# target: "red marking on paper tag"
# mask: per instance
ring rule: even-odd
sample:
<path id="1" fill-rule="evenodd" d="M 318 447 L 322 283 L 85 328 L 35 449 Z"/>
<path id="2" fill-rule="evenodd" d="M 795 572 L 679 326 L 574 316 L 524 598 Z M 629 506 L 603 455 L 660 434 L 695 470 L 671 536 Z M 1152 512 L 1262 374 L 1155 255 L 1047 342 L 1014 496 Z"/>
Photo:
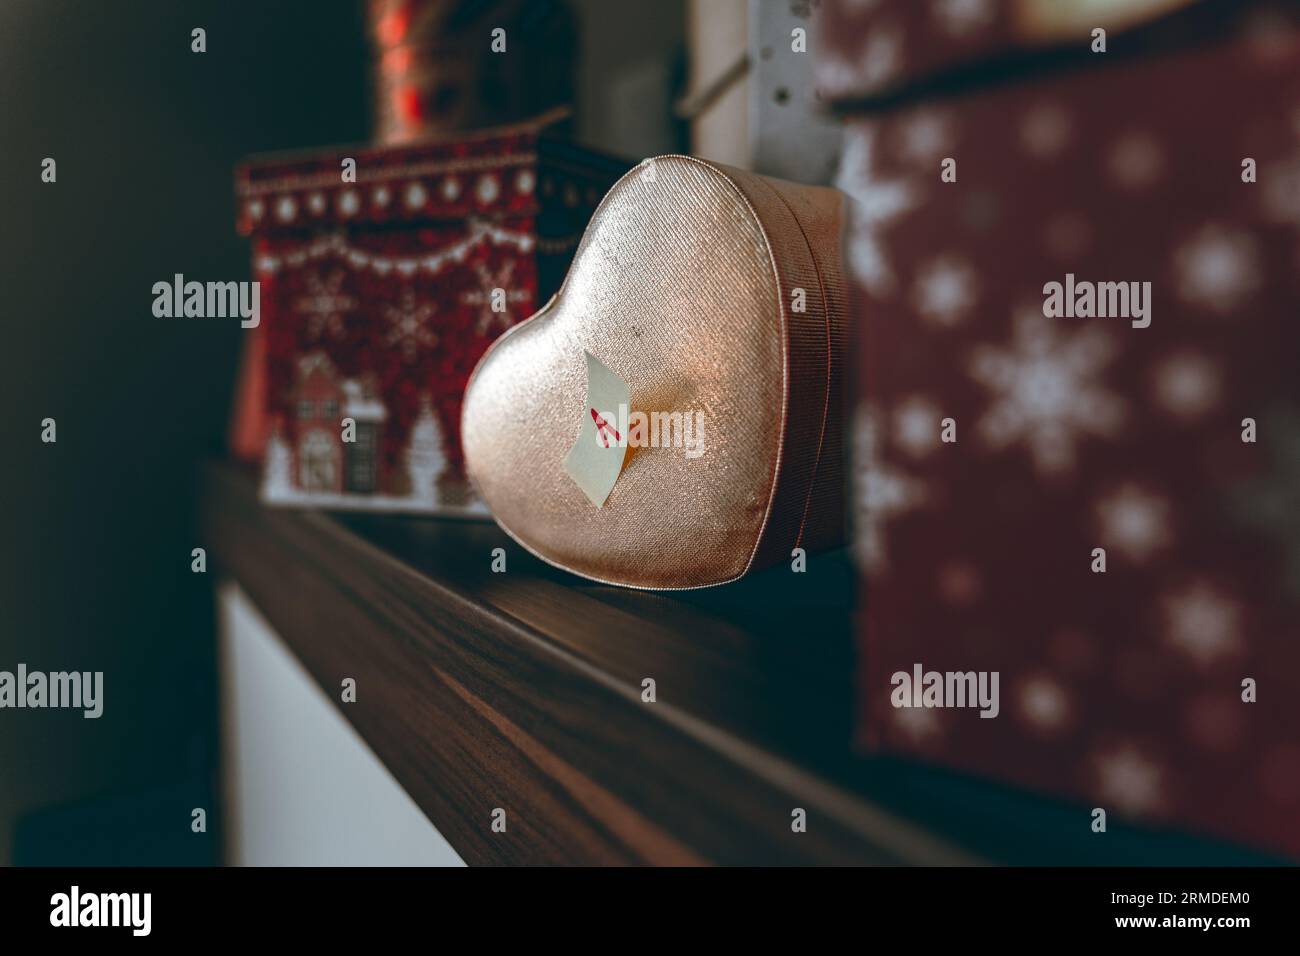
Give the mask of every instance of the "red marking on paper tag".
<path id="1" fill-rule="evenodd" d="M 564 461 L 565 469 L 595 507 L 602 507 L 610 494 L 622 470 L 627 447 L 619 431 L 609 422 L 624 414 L 631 401 L 630 386 L 589 352 L 584 352 L 587 372 L 587 394 L 583 407 L 589 408 L 589 415 L 582 416 L 576 440 Z"/>
<path id="2" fill-rule="evenodd" d="M 617 430 L 607 423 L 594 407 L 590 410 L 603 446 L 608 448 L 609 444 L 607 433 L 611 433 L 616 441 L 621 441 L 621 438 Z"/>

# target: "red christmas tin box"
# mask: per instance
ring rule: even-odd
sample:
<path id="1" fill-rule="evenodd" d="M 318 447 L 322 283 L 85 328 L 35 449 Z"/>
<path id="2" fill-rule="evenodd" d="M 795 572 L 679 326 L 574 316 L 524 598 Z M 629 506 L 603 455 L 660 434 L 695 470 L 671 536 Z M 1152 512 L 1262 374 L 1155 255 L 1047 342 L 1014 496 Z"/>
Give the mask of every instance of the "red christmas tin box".
<path id="1" fill-rule="evenodd" d="M 477 360 L 496 336 L 531 313 L 558 288 L 593 207 L 627 164 L 578 148 L 547 134 L 548 118 L 524 124 L 398 147 L 339 147 L 296 156 L 255 158 L 237 169 L 238 229 L 252 238 L 254 278 L 261 283 L 262 324 L 250 333 L 232 436 L 237 454 L 248 458 L 263 450 L 263 497 L 272 503 L 415 512 L 484 510 L 465 480 L 458 432 L 463 388 Z"/>

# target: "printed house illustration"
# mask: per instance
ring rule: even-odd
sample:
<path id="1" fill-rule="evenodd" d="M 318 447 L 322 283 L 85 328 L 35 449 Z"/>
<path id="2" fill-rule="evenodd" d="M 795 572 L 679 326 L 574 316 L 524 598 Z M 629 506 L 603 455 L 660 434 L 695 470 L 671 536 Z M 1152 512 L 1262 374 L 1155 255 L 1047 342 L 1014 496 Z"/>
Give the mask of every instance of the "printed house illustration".
<path id="1" fill-rule="evenodd" d="M 296 426 L 293 468 L 300 489 L 304 492 L 334 494 L 373 494 L 380 485 L 379 438 L 387 410 L 372 388 L 364 381 L 338 378 L 332 365 L 322 353 L 315 353 L 300 360 L 298 383 L 290 400 Z M 355 422 L 355 441 L 343 441 L 343 420 L 349 418 Z"/>
<path id="2" fill-rule="evenodd" d="M 238 230 L 251 238 L 253 271 L 262 282 L 261 324 L 248 332 L 236 417 L 237 454 L 249 460 L 264 459 L 264 500 L 278 504 L 417 513 L 486 514 L 464 471 L 459 432 L 461 395 L 477 361 L 498 333 L 527 317 L 558 289 L 596 204 L 629 163 L 570 143 L 556 111 L 508 126 L 454 132 L 412 143 L 318 148 L 302 154 L 253 157 L 237 171 Z M 323 351 L 334 365 L 298 382 L 299 361 Z M 341 443 L 339 420 L 349 402 L 357 425 L 357 443 Z M 343 159 L 356 160 L 356 181 L 343 181 L 339 173 Z M 348 393 L 344 377 L 359 380 L 361 395 Z"/>

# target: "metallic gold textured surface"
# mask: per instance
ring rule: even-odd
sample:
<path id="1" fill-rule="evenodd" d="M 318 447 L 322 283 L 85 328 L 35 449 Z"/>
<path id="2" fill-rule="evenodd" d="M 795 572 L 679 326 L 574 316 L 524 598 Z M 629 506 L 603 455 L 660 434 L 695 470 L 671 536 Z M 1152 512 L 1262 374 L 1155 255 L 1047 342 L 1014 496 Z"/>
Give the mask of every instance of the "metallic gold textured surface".
<path id="1" fill-rule="evenodd" d="M 835 487 L 833 508 L 839 509 L 839 462 L 823 455 L 831 419 L 831 353 L 842 346 L 843 298 L 838 272 L 839 193 L 785 184 L 685 157 L 656 158 L 653 182 L 636 169 L 614 186 L 592 219 L 561 290 L 542 310 L 495 342 L 469 380 L 461 434 L 469 473 L 503 529 L 546 561 L 596 580 L 647 588 L 690 588 L 731 581 L 754 565 L 786 556 L 801 536 L 819 487 Z M 704 454 L 691 460 L 679 447 L 629 448 L 624 469 L 603 507 L 593 507 L 562 466 L 585 414 L 585 349 L 631 384 L 633 411 L 704 413 Z M 806 289 L 807 311 L 790 311 L 795 287 Z M 831 249 L 813 256 L 813 241 Z"/>

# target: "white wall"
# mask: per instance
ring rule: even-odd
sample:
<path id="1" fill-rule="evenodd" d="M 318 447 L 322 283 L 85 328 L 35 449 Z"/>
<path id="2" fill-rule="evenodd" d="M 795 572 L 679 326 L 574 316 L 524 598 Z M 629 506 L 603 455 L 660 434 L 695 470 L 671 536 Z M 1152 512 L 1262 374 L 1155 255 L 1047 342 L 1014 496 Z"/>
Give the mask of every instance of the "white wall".
<path id="1" fill-rule="evenodd" d="M 326 865 L 465 865 L 460 858 L 328 698 L 237 585 L 228 582 L 220 587 L 218 605 L 222 695 L 222 724 L 228 861 L 237 865 L 309 866 Z"/>

